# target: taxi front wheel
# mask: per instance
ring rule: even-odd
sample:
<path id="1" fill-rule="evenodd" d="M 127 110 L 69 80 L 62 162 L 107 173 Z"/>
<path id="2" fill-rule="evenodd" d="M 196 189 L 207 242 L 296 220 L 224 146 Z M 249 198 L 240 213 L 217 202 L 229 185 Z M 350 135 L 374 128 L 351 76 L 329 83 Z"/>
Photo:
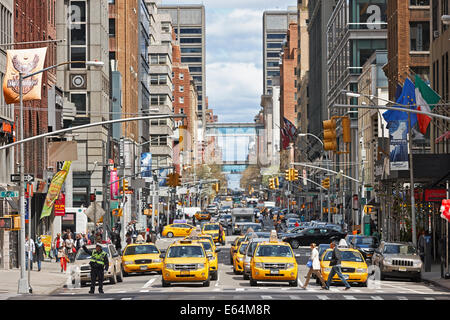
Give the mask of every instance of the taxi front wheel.
<path id="1" fill-rule="evenodd" d="M 209 287 L 210 285 L 210 279 L 208 278 L 207 280 L 203 282 L 203 287 Z"/>
<path id="2" fill-rule="evenodd" d="M 162 287 L 169 287 L 170 285 L 171 284 L 163 279 L 162 280 Z"/>
<path id="3" fill-rule="evenodd" d="M 253 286 L 257 286 L 257 281 L 252 279 L 251 277 L 250 280 L 250 285 Z"/>
<path id="4" fill-rule="evenodd" d="M 168 232 L 167 237 L 169 238 L 171 238 L 175 235 L 171 232 Z"/>

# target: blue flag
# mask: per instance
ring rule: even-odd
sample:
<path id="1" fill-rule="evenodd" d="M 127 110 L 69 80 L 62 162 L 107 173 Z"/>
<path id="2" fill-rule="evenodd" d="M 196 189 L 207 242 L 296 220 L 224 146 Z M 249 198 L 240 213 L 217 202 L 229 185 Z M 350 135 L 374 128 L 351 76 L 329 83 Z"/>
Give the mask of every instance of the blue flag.
<path id="1" fill-rule="evenodd" d="M 402 105 L 413 105 L 411 109 L 416 109 L 415 85 L 408 77 L 405 81 L 402 92 L 400 96 L 396 102 L 401 105 L 393 107 L 406 108 Z M 382 114 L 384 118 L 388 123 L 393 121 L 408 120 L 408 113 L 400 111 L 392 110 L 387 111 Z M 411 112 L 411 129 L 417 122 L 417 115 Z"/>
<path id="2" fill-rule="evenodd" d="M 395 96 L 395 101 L 399 101 L 398 100 L 400 97 L 403 89 L 401 85 L 399 84 L 397 84 L 397 86 Z"/>

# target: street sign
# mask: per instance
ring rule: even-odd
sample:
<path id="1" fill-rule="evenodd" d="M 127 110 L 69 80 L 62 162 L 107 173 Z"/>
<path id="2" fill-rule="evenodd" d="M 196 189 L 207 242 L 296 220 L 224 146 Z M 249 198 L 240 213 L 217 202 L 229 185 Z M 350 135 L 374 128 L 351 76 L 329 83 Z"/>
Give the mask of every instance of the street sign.
<path id="1" fill-rule="evenodd" d="M 0 198 L 10 198 L 19 197 L 19 191 L 0 191 Z"/>
<path id="2" fill-rule="evenodd" d="M 10 176 L 11 182 L 20 182 L 20 174 L 11 174 Z M 34 175 L 29 174 L 25 174 L 24 177 L 24 182 L 34 182 Z"/>

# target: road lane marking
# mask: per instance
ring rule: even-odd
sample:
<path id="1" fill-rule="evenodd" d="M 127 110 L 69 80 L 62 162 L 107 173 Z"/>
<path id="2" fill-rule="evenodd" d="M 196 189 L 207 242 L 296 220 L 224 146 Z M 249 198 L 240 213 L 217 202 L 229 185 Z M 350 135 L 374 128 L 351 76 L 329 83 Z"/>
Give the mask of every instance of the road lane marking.
<path id="1" fill-rule="evenodd" d="M 303 300 L 298 296 L 288 295 L 290 296 L 288 297 L 292 300 Z"/>
<path id="2" fill-rule="evenodd" d="M 384 300 L 382 297 L 378 296 L 372 296 L 370 297 L 374 300 Z"/>
<path id="3" fill-rule="evenodd" d="M 153 283 L 156 279 L 157 278 L 152 278 L 154 279 L 150 279 L 147 283 L 146 282 L 142 288 L 147 288 L 153 284 Z"/>
<path id="4" fill-rule="evenodd" d="M 325 295 L 317 295 L 317 297 L 321 300 L 329 300 L 329 297 Z"/>
<path id="5" fill-rule="evenodd" d="M 123 298 L 120 300 L 132 300 L 132 297 L 125 297 L 127 298 Z"/>
<path id="6" fill-rule="evenodd" d="M 150 290 L 140 290 L 141 293 L 146 293 L 150 292 Z"/>
<path id="7" fill-rule="evenodd" d="M 423 299 L 428 300 L 435 300 L 435 298 L 431 297 L 426 297 Z"/>
<path id="8" fill-rule="evenodd" d="M 273 299 L 273 297 L 271 296 L 262 295 L 262 297 L 261 295 L 262 299 L 267 300 Z"/>
<path id="9" fill-rule="evenodd" d="M 398 299 L 401 300 L 408 300 L 408 298 L 401 296 L 399 296 Z"/>
<path id="10" fill-rule="evenodd" d="M 353 296 L 344 295 L 343 297 L 348 300 L 358 300 Z"/>

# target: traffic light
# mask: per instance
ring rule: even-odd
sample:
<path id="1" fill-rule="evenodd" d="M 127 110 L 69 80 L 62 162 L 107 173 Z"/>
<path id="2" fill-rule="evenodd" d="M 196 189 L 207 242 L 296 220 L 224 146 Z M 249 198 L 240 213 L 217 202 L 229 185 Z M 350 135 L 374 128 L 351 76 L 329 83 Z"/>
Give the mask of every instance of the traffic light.
<path id="1" fill-rule="evenodd" d="M 91 193 L 90 196 L 90 201 L 91 203 L 96 201 L 96 197 L 95 193 Z"/>
<path id="2" fill-rule="evenodd" d="M 123 189 L 124 193 L 126 191 L 128 191 L 128 186 L 129 188 L 128 181 L 129 180 L 123 179 L 123 180 Z"/>
<path id="3" fill-rule="evenodd" d="M 324 138 L 324 150 L 329 151 L 337 151 L 336 129 L 336 123 L 335 119 L 330 119 L 332 120 L 327 120 L 323 121 L 323 125 L 324 133 L 323 132 Z"/>
<path id="4" fill-rule="evenodd" d="M 215 185 L 215 192 L 218 193 L 219 193 L 220 188 L 220 184 L 218 181 Z"/>
<path id="5" fill-rule="evenodd" d="M 329 189 L 330 187 L 330 180 L 331 179 L 327 178 L 323 180 L 322 181 L 322 185 L 325 189 Z"/>
<path id="6" fill-rule="evenodd" d="M 346 143 L 351 143 L 351 135 L 350 122 L 350 118 L 347 116 L 343 117 L 342 118 L 342 122 L 343 138 L 343 142 Z"/>
<path id="7" fill-rule="evenodd" d="M 177 173 L 175 173 L 174 181 L 175 183 L 175 187 L 178 186 L 182 185 L 181 184 L 181 176 Z"/>
<path id="8" fill-rule="evenodd" d="M 286 170 L 285 171 L 285 178 L 287 181 L 291 181 L 291 173 L 290 169 Z"/>
<path id="9" fill-rule="evenodd" d="M 279 179 L 277 176 L 275 179 L 274 177 L 275 188 L 279 188 Z"/>
<path id="10" fill-rule="evenodd" d="M 274 181 L 275 180 L 271 178 L 270 180 L 269 178 L 269 188 L 271 189 L 275 189 Z"/>
<path id="11" fill-rule="evenodd" d="M 295 169 L 292 169 L 292 179 L 293 181 L 297 181 L 299 178 L 299 171 Z"/>

